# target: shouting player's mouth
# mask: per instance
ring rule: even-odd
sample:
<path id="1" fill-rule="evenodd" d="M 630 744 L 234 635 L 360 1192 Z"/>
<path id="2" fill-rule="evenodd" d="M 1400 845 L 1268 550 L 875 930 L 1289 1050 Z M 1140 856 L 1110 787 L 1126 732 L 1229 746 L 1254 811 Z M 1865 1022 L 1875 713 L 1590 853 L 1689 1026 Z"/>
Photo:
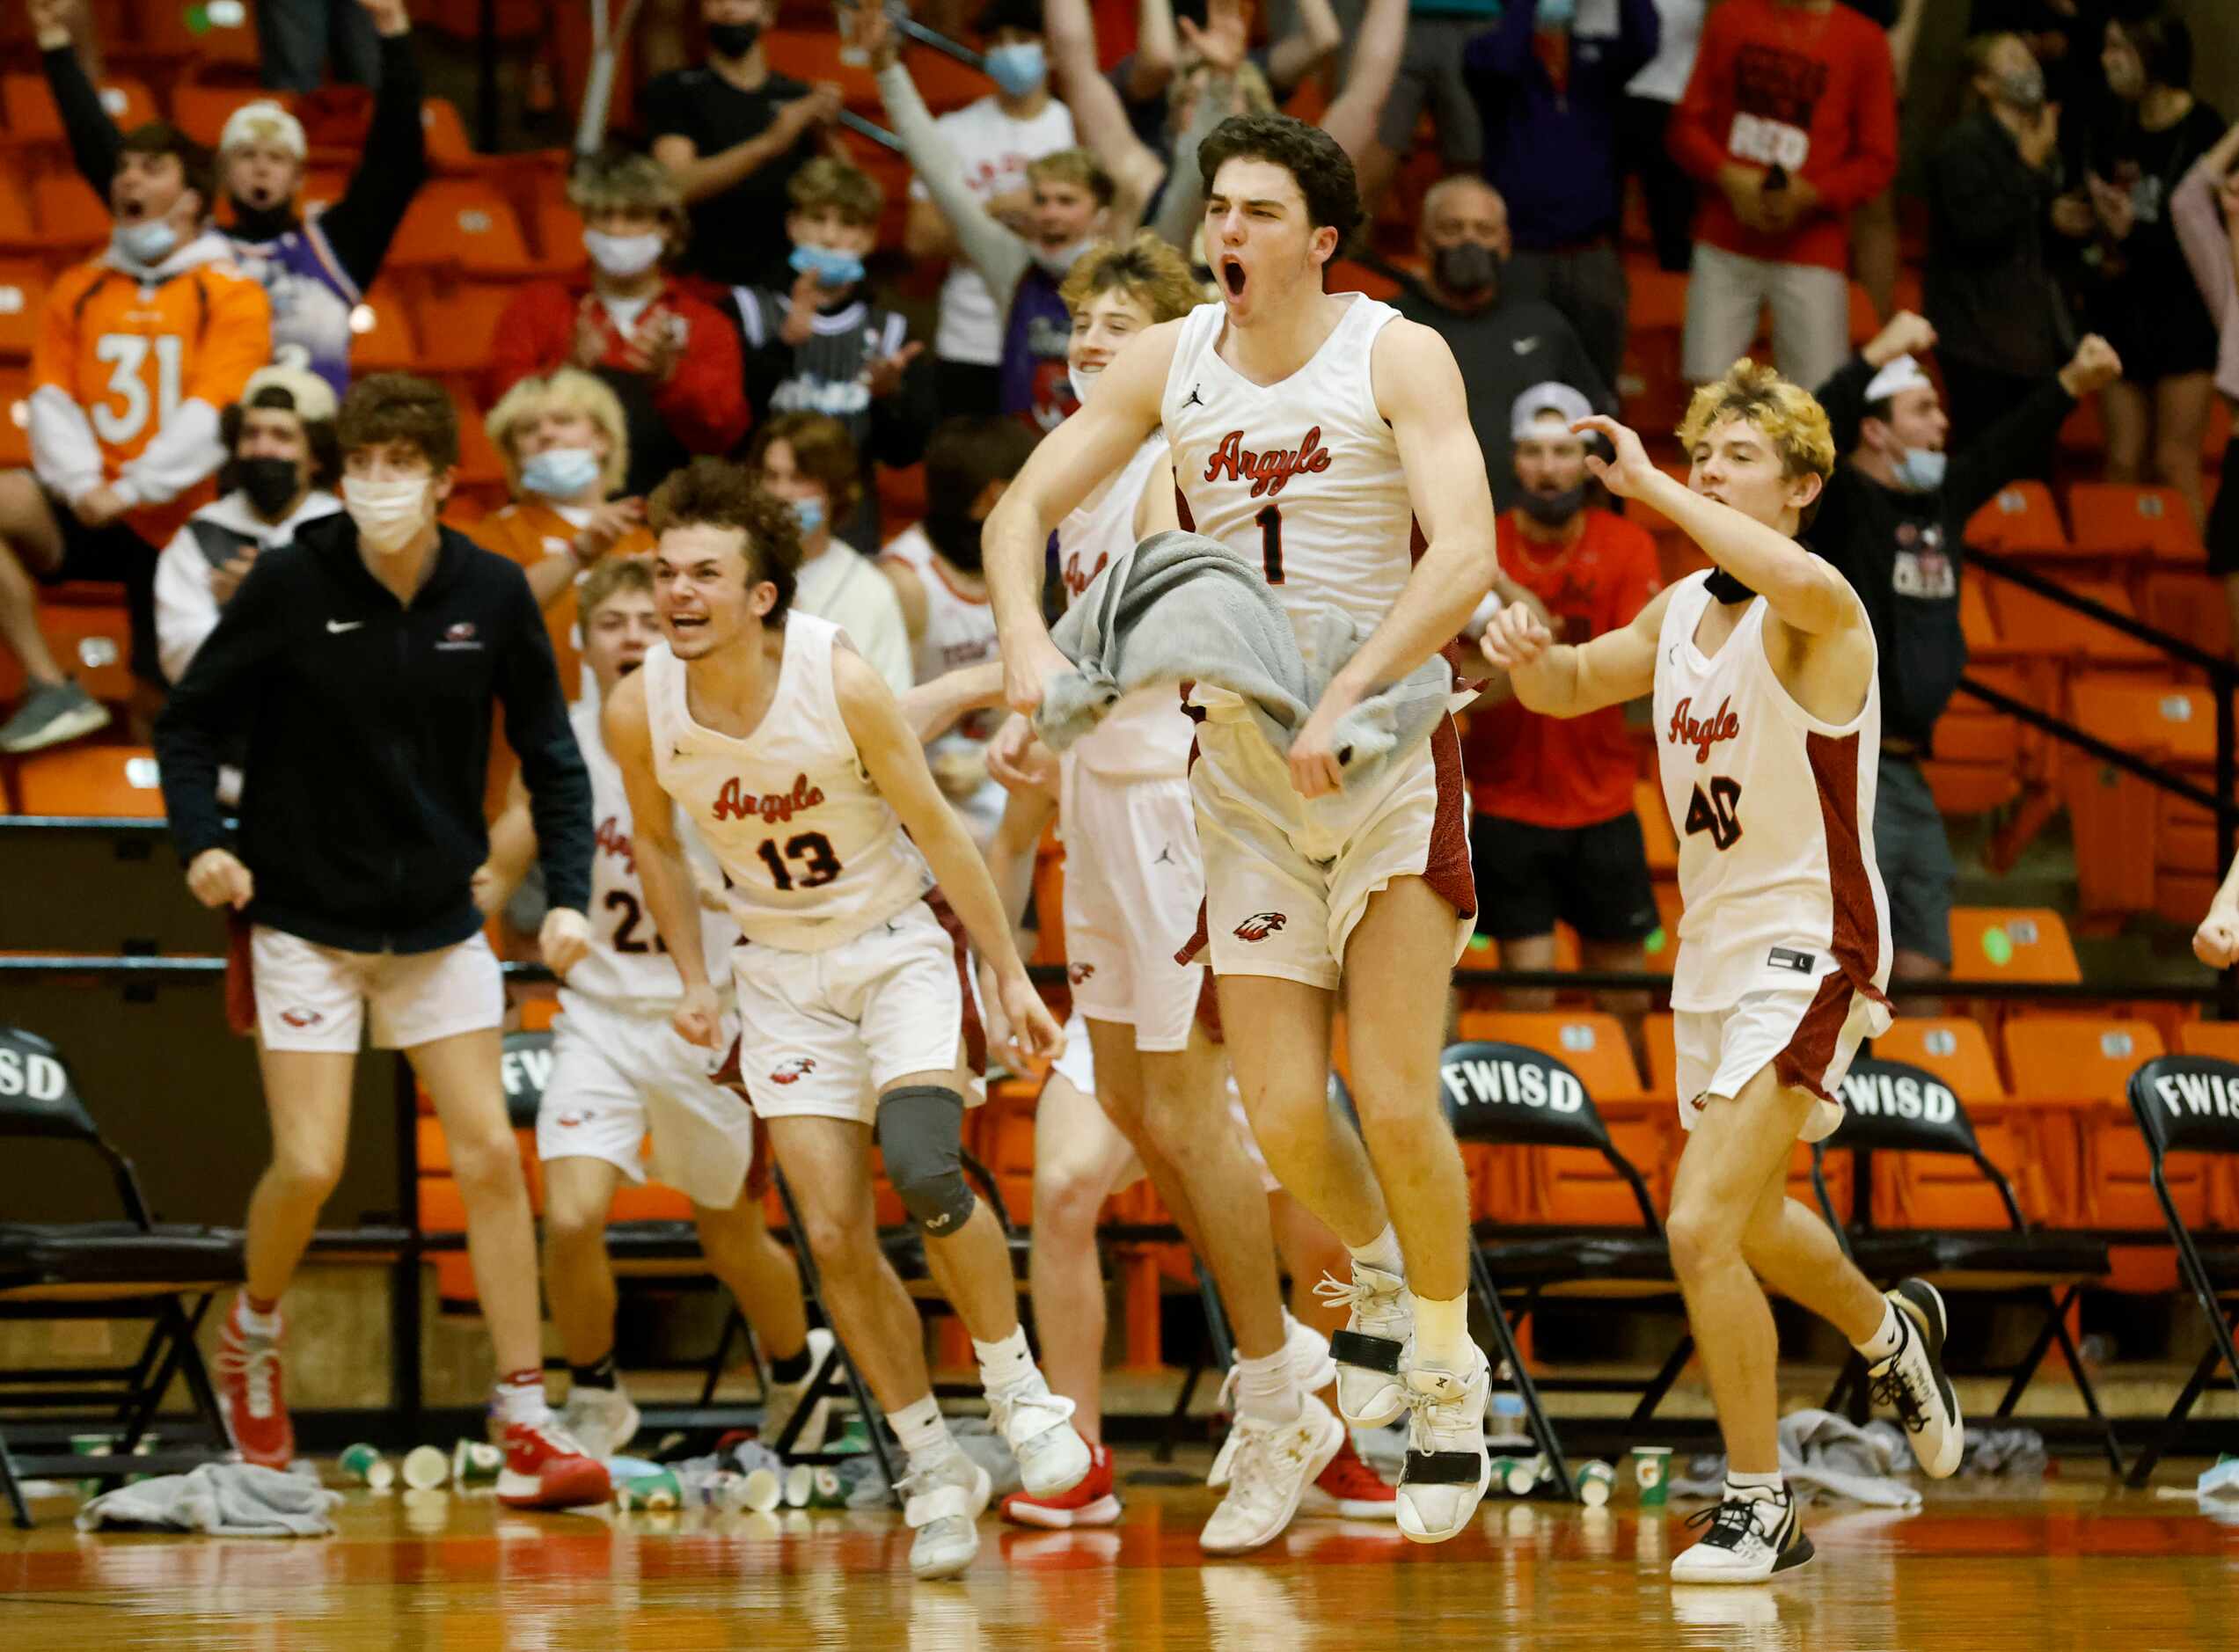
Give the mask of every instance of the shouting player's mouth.
<path id="1" fill-rule="evenodd" d="M 1230 297 L 1242 297 L 1246 288 L 1248 276 L 1245 267 L 1234 255 L 1229 253 L 1221 259 L 1219 269 L 1220 279 Z"/>

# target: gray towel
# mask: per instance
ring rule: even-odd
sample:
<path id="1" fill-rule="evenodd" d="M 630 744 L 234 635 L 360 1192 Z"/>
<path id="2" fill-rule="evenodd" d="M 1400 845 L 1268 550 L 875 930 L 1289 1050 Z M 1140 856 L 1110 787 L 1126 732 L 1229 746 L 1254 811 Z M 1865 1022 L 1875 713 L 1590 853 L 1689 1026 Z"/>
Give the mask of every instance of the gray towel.
<path id="1" fill-rule="evenodd" d="M 1088 732 L 1126 693 L 1146 686 L 1195 681 L 1237 693 L 1272 748 L 1284 754 L 1335 676 L 1370 632 L 1334 606 L 1316 614 L 1309 639 L 1315 663 L 1308 667 L 1286 615 L 1255 567 L 1218 542 L 1190 532 L 1170 530 L 1152 536 L 1106 567 L 1059 619 L 1051 638 L 1077 669 L 1050 683 L 1034 724 L 1043 742 L 1061 752 Z M 1446 713 L 1452 678 L 1445 659 L 1435 655 L 1399 682 L 1380 687 L 1337 723 L 1333 741 L 1348 787 L 1431 734 Z"/>
<path id="2" fill-rule="evenodd" d="M 1889 1440 L 1825 1410 L 1802 1409 L 1782 1419 L 1778 1431 L 1780 1467 L 1784 1479 L 1802 1499 L 1822 1495 L 1891 1509 L 1913 1509 L 1921 1504 L 1921 1493 L 1891 1476 L 1912 1464 L 1894 1451 Z M 1674 1476 L 1671 1489 L 1673 1495 L 1718 1497 L 1722 1493 L 1726 1459 L 1716 1455 L 1694 1458 L 1685 1476 Z"/>
<path id="3" fill-rule="evenodd" d="M 224 1463 L 201 1465 L 185 1475 L 163 1476 L 119 1488 L 93 1498 L 80 1509 L 75 1523 L 84 1531 L 105 1526 L 158 1528 L 227 1536 L 313 1536 L 331 1534 L 335 1528 L 328 1512 L 343 1500 L 340 1494 L 323 1488 L 316 1480 L 260 1466 Z"/>

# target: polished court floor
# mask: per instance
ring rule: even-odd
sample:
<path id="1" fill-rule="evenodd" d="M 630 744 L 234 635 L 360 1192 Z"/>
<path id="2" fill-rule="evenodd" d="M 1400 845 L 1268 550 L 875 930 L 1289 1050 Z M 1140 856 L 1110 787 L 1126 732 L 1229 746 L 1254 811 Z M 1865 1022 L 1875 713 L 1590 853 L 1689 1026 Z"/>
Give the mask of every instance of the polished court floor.
<path id="1" fill-rule="evenodd" d="M 1734 1648 L 1759 1652 L 2007 1648 L 2124 1652 L 2239 1648 L 2239 1509 L 2219 1521 L 2192 1504 L 2113 1488 L 2102 1473 L 2071 1463 L 2063 1477 L 2024 1488 L 1938 1486 L 1919 1513 L 1824 1508 L 1809 1518 L 1818 1560 L 1771 1588 L 1674 1590 L 1665 1565 L 1691 1539 L 1683 1509 L 1644 1515 L 1624 1490 L 1606 1511 L 1489 1500 L 1473 1532 L 1435 1550 L 1409 1546 L 1387 1525 L 1306 1519 L 1257 1557 L 1207 1565 L 1193 1541 L 1208 1499 L 1200 1488 L 1130 1486 L 1124 1523 L 1102 1532 L 1032 1533 L 986 1521 L 980 1561 L 962 1582 L 920 1586 L 908 1578 L 899 1517 L 886 1512 L 516 1517 L 481 1495 L 351 1494 L 336 1538 L 293 1541 L 77 1534 L 67 1500 L 42 1504 L 37 1531 L 0 1531 L 0 1648 L 1226 1648 L 1284 1652 L 1428 1646 L 1518 1648 Z M 2189 1482 L 2196 1464 L 2165 1468 L 2163 1483 Z"/>

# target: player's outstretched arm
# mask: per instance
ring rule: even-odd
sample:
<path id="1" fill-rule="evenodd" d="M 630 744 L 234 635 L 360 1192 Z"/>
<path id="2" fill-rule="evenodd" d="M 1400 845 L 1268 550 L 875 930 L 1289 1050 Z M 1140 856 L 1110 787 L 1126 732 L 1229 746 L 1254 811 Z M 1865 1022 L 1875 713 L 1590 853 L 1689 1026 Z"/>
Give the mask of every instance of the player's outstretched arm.
<path id="1" fill-rule="evenodd" d="M 904 714 L 921 744 L 933 742 L 970 712 L 1001 704 L 1003 697 L 1003 666 L 999 661 L 990 661 L 950 671 L 911 687 L 897 697 Z"/>
<path id="2" fill-rule="evenodd" d="M 1094 395 L 1041 442 L 1016 479 L 1008 486 L 984 529 L 984 565 L 1003 653 L 1006 698 L 1013 710 L 1030 714 L 1040 706 L 1044 679 L 1071 667 L 1051 642 L 1040 610 L 1046 544 L 1054 527 L 1101 482 L 1122 467 L 1160 421 L 1160 407 L 1180 322 L 1156 325 L 1127 344 L 1099 378 Z"/>
<path id="3" fill-rule="evenodd" d="M 1820 636 L 1865 623 L 1862 604 L 1840 574 L 1788 536 L 1730 507 L 1696 493 L 1652 464 L 1635 433 L 1606 416 L 1596 415 L 1574 425 L 1575 433 L 1598 432 L 1610 441 L 1616 456 L 1611 462 L 1590 455 L 1588 468 L 1618 496 L 1642 500 L 1672 521 L 1719 567 L 1764 597 L 1778 619 L 1796 632 Z M 1817 478 L 1811 478 L 1804 506 L 1817 498 Z"/>
<path id="4" fill-rule="evenodd" d="M 1292 743 L 1290 758 L 1293 786 L 1307 798 L 1333 793 L 1343 782 L 1330 736 L 1336 721 L 1377 689 L 1405 676 L 1462 632 L 1497 574 L 1494 514 L 1482 454 L 1468 420 L 1464 381 L 1450 348 L 1435 332 L 1411 322 L 1388 324 L 1376 339 L 1371 369 L 1379 409 L 1391 424 L 1409 486 L 1411 508 L 1427 545 L 1390 611 L 1330 683 L 1315 711 Z"/>
<path id="5" fill-rule="evenodd" d="M 940 793 L 921 747 L 890 690 L 864 662 L 849 653 L 834 655 L 834 684 L 841 714 L 866 771 L 924 855 L 977 952 L 995 969 L 1001 1008 L 1024 1056 L 1052 1060 L 1064 1050 L 1064 1035 L 1025 973 L 995 881 L 961 821 Z"/>
<path id="6" fill-rule="evenodd" d="M 1480 643 L 1488 661 L 1506 671 L 1516 698 L 1529 710 L 1553 716 L 1572 717 L 1626 702 L 1652 691 L 1657 640 L 1671 595 L 1668 589 L 1657 594 L 1628 625 L 1577 646 L 1555 644 L 1543 611 L 1518 602 L 1503 610 L 1488 626 Z"/>
<path id="7" fill-rule="evenodd" d="M 604 743 L 620 771 L 633 819 L 633 852 L 649 915 L 683 982 L 684 992 L 673 1020 L 678 1034 L 696 1045 L 713 1047 L 720 1017 L 715 991 L 707 976 L 696 884 L 680 840 L 672 800 L 662 786 L 655 771 L 643 673 L 634 673 L 619 682 L 602 711 Z"/>

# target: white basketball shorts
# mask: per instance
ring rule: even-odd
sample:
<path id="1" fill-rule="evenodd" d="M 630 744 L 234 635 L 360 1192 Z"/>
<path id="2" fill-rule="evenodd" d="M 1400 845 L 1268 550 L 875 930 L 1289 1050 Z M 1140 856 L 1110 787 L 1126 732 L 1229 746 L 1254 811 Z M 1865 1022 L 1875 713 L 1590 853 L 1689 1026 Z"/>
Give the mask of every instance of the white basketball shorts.
<path id="1" fill-rule="evenodd" d="M 355 1053 L 362 1047 L 369 1012 L 374 1048 L 408 1049 L 463 1033 L 500 1027 L 504 1016 L 503 976 L 482 932 L 452 946 L 419 954 L 362 953 L 326 947 L 261 925 L 252 930 L 251 959 L 260 1042 L 274 1050 Z"/>
<path id="2" fill-rule="evenodd" d="M 984 1070 L 984 1042 L 968 980 L 962 934 L 952 936 L 928 897 L 838 946 L 808 953 L 747 942 L 732 954 L 740 1027 L 740 1071 L 757 1113 L 766 1118 L 825 1116 L 874 1125 L 879 1088 L 912 1072 L 955 1073 L 961 1043 L 973 1075 Z M 983 1099 L 975 1085 L 964 1096 L 969 1106 Z"/>
<path id="3" fill-rule="evenodd" d="M 1449 717 L 1430 737 L 1357 789 L 1309 801 L 1294 791 L 1286 763 L 1248 720 L 1223 718 L 1201 723 L 1190 776 L 1204 861 L 1206 898 L 1202 920 L 1215 975 L 1269 976 L 1331 990 L 1339 983 L 1347 942 L 1371 898 L 1398 877 L 1420 876 L 1455 910 L 1452 956 L 1459 960 L 1474 926 L 1475 898 L 1467 830 L 1467 808 L 1457 734 Z"/>
<path id="4" fill-rule="evenodd" d="M 1774 1065 L 1779 1083 L 1810 1092 L 1816 1102 L 1799 1135 L 1804 1143 L 1824 1140 L 1841 1124 L 1845 1111 L 1835 1095 L 1862 1041 L 1887 1029 L 1891 1019 L 1888 1005 L 1861 992 L 1838 970 L 1797 986 L 1751 991 L 1723 1011 L 1674 1011 L 1674 1034 L 1679 1118 L 1689 1131 L 1712 1097 L 1733 1098 L 1761 1069 Z"/>
<path id="5" fill-rule="evenodd" d="M 537 1116 L 537 1146 L 541 1160 L 587 1156 L 611 1164 L 637 1183 L 648 1178 L 641 1147 L 650 1132 L 653 1176 L 707 1209 L 728 1209 L 736 1202 L 752 1162 L 755 1115 L 740 1096 L 709 1078 L 723 1052 L 693 1046 L 675 1032 L 668 1011 L 602 1003 L 562 990 L 563 1013 L 554 1024 L 553 1065 Z"/>
<path id="6" fill-rule="evenodd" d="M 1065 848 L 1064 906 L 1065 954 L 1073 1004 L 1081 1015 L 1134 1027 L 1136 1049 L 1149 1053 L 1174 1053 L 1187 1048 L 1205 984 L 1204 963 L 1177 964 L 1174 954 L 1192 938 L 1206 887 L 1194 802 L 1186 778 L 1122 779 L 1099 775 L 1072 761 L 1065 763 L 1059 830 Z"/>

